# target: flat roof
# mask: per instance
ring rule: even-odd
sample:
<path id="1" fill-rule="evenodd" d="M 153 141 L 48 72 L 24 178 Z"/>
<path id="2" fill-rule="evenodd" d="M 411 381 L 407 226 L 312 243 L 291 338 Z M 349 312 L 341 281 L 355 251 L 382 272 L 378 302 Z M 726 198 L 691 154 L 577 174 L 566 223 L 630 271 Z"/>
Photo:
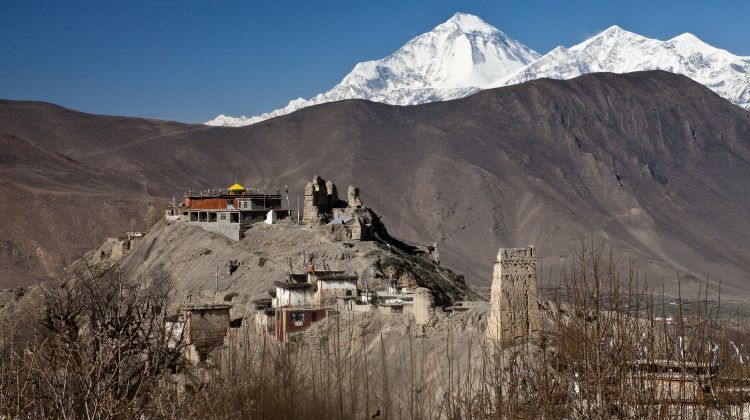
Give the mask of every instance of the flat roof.
<path id="1" fill-rule="evenodd" d="M 344 270 L 314 270 L 311 274 L 318 276 L 325 275 L 334 275 L 346 273 L 345 272 Z"/>
<path id="2" fill-rule="evenodd" d="M 294 312 L 307 312 L 324 310 L 331 309 L 323 306 L 305 306 L 303 307 L 287 307 L 273 308 L 276 310 L 287 312 L 293 311 Z"/>
<path id="3" fill-rule="evenodd" d="M 357 281 L 359 277 L 350 275 L 348 276 L 325 275 L 324 276 L 317 275 L 317 280 L 324 281 Z"/>
<path id="4" fill-rule="evenodd" d="M 279 209 L 258 209 L 254 210 L 246 209 L 231 209 L 217 208 L 219 209 L 213 208 L 190 208 L 186 210 L 189 212 L 231 212 L 235 213 L 254 212 L 262 212 L 266 213 L 269 210 L 277 210 Z"/>
<path id="5" fill-rule="evenodd" d="M 184 196 L 185 198 L 196 199 L 210 199 L 223 198 L 227 199 L 254 198 L 262 199 L 263 198 L 281 198 L 281 194 L 215 194 L 213 195 L 194 195 Z"/>
<path id="6" fill-rule="evenodd" d="M 284 289 L 289 290 L 300 290 L 313 288 L 317 287 L 313 284 L 309 283 L 291 283 L 287 282 L 275 281 L 274 286 Z"/>
<path id="7" fill-rule="evenodd" d="M 225 309 L 230 309 L 232 305 L 226 304 L 189 304 L 185 305 L 184 304 L 182 309 L 192 311 L 216 310 Z"/>

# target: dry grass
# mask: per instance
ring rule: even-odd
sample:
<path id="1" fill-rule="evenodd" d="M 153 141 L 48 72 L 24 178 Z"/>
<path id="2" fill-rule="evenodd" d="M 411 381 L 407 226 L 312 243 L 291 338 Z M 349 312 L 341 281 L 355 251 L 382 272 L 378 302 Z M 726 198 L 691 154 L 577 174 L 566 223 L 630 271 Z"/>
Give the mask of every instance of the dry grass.
<path id="1" fill-rule="evenodd" d="M 600 246 L 582 245 L 574 260 L 542 303 L 544 334 L 539 342 L 489 343 L 481 333 L 468 334 L 448 316 L 441 341 L 418 338 L 412 325 L 401 337 L 351 313 L 329 318 L 298 342 L 279 345 L 273 338 L 256 336 L 252 328 L 231 332 L 227 348 L 213 356 L 213 365 L 198 368 L 180 364 L 169 351 L 163 352 L 163 315 L 155 306 L 162 305 L 163 291 L 118 283 L 118 277 L 74 281 L 47 294 L 48 324 L 39 326 L 39 334 L 19 348 L 19 343 L 6 343 L 0 365 L 0 414 L 12 417 L 131 418 L 143 415 L 147 418 L 324 418 L 347 419 L 386 418 L 660 418 L 735 418 L 749 415 L 741 403 L 748 398 L 742 388 L 750 384 L 746 349 L 750 342 L 737 317 L 726 316 L 718 293 L 712 298 L 707 291 L 686 306 L 679 295 L 674 305 L 665 297 L 648 289 L 632 265 L 620 270 L 621 265 Z M 109 296 L 109 305 L 100 304 L 102 295 Z M 658 366 L 669 366 L 674 372 L 659 371 Z"/>

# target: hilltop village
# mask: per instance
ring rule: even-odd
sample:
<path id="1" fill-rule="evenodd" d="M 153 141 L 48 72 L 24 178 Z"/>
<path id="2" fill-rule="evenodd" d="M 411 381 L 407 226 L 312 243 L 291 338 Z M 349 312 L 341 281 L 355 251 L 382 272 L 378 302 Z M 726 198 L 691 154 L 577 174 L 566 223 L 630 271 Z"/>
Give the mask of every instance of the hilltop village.
<path id="1" fill-rule="evenodd" d="M 429 325 L 435 310 L 435 292 L 442 307 L 456 309 L 463 298 L 475 296 L 461 278 L 441 268 L 437 246 L 412 247 L 391 238 L 375 213 L 363 204 L 356 186 L 348 186 L 345 200 L 339 198 L 337 185 L 316 175 L 305 187 L 302 213 L 293 211 L 279 193 L 271 194 L 248 190 L 238 183 L 216 193 L 184 197 L 180 204 L 166 210 L 165 223 L 197 227 L 225 237 L 232 241 L 241 241 L 254 235 L 266 236 L 269 230 L 294 237 L 309 233 L 324 234 L 329 241 L 347 250 L 355 250 L 365 242 L 385 248 L 387 254 L 398 255 L 387 257 L 378 256 L 372 263 L 373 276 L 367 276 L 367 270 L 348 270 L 331 268 L 332 263 L 313 246 L 303 251 L 301 269 L 295 270 L 292 261 L 281 279 L 274 280 L 264 296 L 252 296 L 253 316 L 247 309 L 241 310 L 229 304 L 207 302 L 183 304 L 173 325 L 181 335 L 185 327 L 191 330 L 190 338 L 196 336 L 193 314 L 200 313 L 202 318 L 215 319 L 214 326 L 224 325 L 224 335 L 228 326 L 253 321 L 257 334 L 267 334 L 282 342 L 286 342 L 333 314 L 348 312 L 364 313 L 375 310 L 407 317 L 413 316 L 419 326 Z M 254 223 L 265 226 L 253 228 Z M 212 340 L 217 344 L 222 340 Z"/>
<path id="2" fill-rule="evenodd" d="M 398 353 L 418 339 L 421 382 L 436 384 L 432 392 L 437 402 L 448 393 L 455 379 L 445 376 L 445 362 L 483 371 L 507 362 L 509 366 L 494 372 L 505 393 L 514 374 L 533 375 L 548 369 L 556 380 L 566 384 L 551 401 L 565 400 L 568 409 L 585 411 L 590 397 L 572 362 L 560 363 L 561 351 L 576 361 L 575 346 L 597 334 L 597 350 L 615 356 L 613 331 L 628 329 L 624 342 L 638 352 L 617 365 L 621 375 L 645 386 L 652 394 L 643 406 L 678 414 L 718 392 L 735 413 L 750 409 L 750 381 L 735 378 L 719 382 L 718 344 L 710 343 L 711 360 L 672 359 L 670 342 L 651 344 L 651 354 L 646 352 L 645 334 L 660 334 L 660 328 L 645 329 L 642 311 L 623 318 L 616 312 L 575 306 L 563 299 L 548 300 L 539 293 L 537 282 L 537 249 L 531 246 L 498 249 L 489 289 L 467 285 L 462 277 L 441 265 L 438 245 L 412 246 L 392 237 L 376 213 L 364 204 L 358 187 L 349 185 L 344 200 L 333 182 L 316 176 L 305 185 L 303 205 L 300 211 L 292 209 L 285 194 L 246 188 L 238 183 L 217 191 L 186 195 L 179 203 L 171 203 L 162 219 L 145 232 L 130 232 L 109 240 L 67 268 L 71 281 L 125 280 L 142 287 L 157 282 L 169 291 L 166 307 L 158 306 L 158 321 L 167 337 L 162 346 L 183 362 L 172 362 L 169 382 L 184 392 L 212 384 L 237 366 L 238 361 L 269 345 L 281 352 L 304 348 L 307 356 L 330 361 L 331 351 L 354 354 L 351 345 L 358 345 L 357 355 L 397 366 L 386 370 L 402 380 L 408 367 L 398 365 Z M 39 287 L 5 294 L 0 312 L 3 324 L 17 320 L 24 311 L 47 323 L 51 313 L 38 303 L 50 298 Z M 692 340 L 662 318 L 657 318 L 683 353 Z M 538 385 L 530 383 L 510 391 L 524 399 L 538 391 Z M 263 373 L 278 368 L 278 361 L 256 367 Z M 616 383 L 599 385 L 597 389 L 612 392 L 618 389 Z M 566 332 L 576 337 L 571 343 L 564 339 Z M 368 376 L 376 365 L 362 367 Z M 483 386 L 476 378 L 468 386 Z M 610 329 L 600 330 L 603 321 Z"/>
<path id="3" fill-rule="evenodd" d="M 212 352 L 226 348 L 234 329 L 250 328 L 281 343 L 293 341 L 316 324 L 333 316 L 386 316 L 414 326 L 423 334 L 449 315 L 487 307 L 486 298 L 465 283 L 462 277 L 441 266 L 438 245 L 412 246 L 392 238 L 375 212 L 363 204 L 358 186 L 347 186 L 345 199 L 340 198 L 337 185 L 316 175 L 304 188 L 303 208 L 299 212 L 290 208 L 288 199 L 279 192 L 268 194 L 236 183 L 218 191 L 186 196 L 166 209 L 164 219 L 148 232 L 129 232 L 121 237 L 108 239 L 99 249 L 90 252 L 79 262 L 99 270 L 117 269 L 126 276 L 157 268 L 171 273 L 175 283 L 168 327 L 175 335 L 187 338 L 186 355 L 194 364 L 209 359 Z M 532 248 L 506 249 L 502 254 L 527 260 L 523 281 L 516 281 L 506 274 L 505 287 L 493 286 L 493 299 L 508 301 L 492 320 L 502 337 L 511 339 L 510 331 L 528 330 L 527 323 L 538 334 L 539 324 Z M 517 307 L 520 313 L 509 312 L 510 306 Z"/>

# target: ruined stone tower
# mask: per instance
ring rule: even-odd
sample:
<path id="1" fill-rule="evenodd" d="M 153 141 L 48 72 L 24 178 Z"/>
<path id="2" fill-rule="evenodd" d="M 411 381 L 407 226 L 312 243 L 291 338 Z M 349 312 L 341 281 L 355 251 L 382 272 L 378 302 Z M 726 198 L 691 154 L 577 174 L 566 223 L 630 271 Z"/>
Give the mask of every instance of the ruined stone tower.
<path id="1" fill-rule="evenodd" d="M 359 196 L 360 192 L 358 187 L 353 185 L 349 185 L 347 192 L 347 198 L 348 206 L 355 208 L 362 207 L 362 203 Z"/>
<path id="2" fill-rule="evenodd" d="M 319 224 L 324 221 L 325 214 L 330 208 L 328 189 L 324 180 L 320 177 L 316 175 L 310 183 L 306 184 L 305 189 L 303 219 L 303 223 L 310 224 Z"/>
<path id="3" fill-rule="evenodd" d="M 515 344 L 529 340 L 536 341 L 540 338 L 540 313 L 537 299 L 535 258 L 534 247 L 530 246 L 522 248 L 500 248 L 494 268 L 491 290 L 491 311 L 488 317 L 487 337 L 496 343 L 507 344 Z"/>
<path id="4" fill-rule="evenodd" d="M 325 182 L 327 193 L 327 207 L 331 208 L 335 207 L 339 202 L 339 200 L 336 186 L 331 180 Z"/>

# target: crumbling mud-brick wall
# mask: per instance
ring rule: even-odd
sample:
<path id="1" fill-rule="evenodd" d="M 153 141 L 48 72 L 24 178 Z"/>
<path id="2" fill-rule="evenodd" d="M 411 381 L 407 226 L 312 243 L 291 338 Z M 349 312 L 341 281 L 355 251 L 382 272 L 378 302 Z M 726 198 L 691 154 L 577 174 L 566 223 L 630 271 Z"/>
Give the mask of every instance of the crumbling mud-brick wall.
<path id="1" fill-rule="evenodd" d="M 186 308 L 183 315 L 186 321 L 189 343 L 194 345 L 200 350 L 214 348 L 222 345 L 229 326 L 230 318 L 229 305 L 206 305 Z"/>
<path id="2" fill-rule="evenodd" d="M 310 183 L 306 184 L 305 189 L 303 213 L 303 223 L 308 224 L 320 224 L 325 221 L 325 213 L 330 210 L 328 189 L 324 180 L 320 177 L 316 175 Z"/>
<path id="3" fill-rule="evenodd" d="M 496 343 L 509 344 L 514 344 L 527 341 L 537 341 L 540 337 L 540 313 L 537 299 L 535 253 L 532 246 L 521 248 L 500 248 L 494 268 L 491 290 L 491 310 L 488 318 L 487 331 L 487 337 Z"/>
<path id="4" fill-rule="evenodd" d="M 339 199 L 337 187 L 332 181 L 328 181 L 316 175 L 310 183 L 306 183 L 302 219 L 304 224 L 316 226 L 324 225 L 330 222 L 338 220 L 339 230 L 339 236 L 344 240 L 370 240 L 373 234 L 373 215 L 371 210 L 364 207 L 360 198 L 358 187 L 350 185 L 347 190 L 347 202 Z M 346 222 L 339 220 L 351 216 Z M 336 228 L 332 228 L 332 233 L 336 233 Z"/>
<path id="5" fill-rule="evenodd" d="M 362 203 L 359 195 L 360 195 L 359 187 L 353 185 L 349 185 L 347 192 L 347 202 L 350 207 L 357 208 L 362 207 Z"/>

